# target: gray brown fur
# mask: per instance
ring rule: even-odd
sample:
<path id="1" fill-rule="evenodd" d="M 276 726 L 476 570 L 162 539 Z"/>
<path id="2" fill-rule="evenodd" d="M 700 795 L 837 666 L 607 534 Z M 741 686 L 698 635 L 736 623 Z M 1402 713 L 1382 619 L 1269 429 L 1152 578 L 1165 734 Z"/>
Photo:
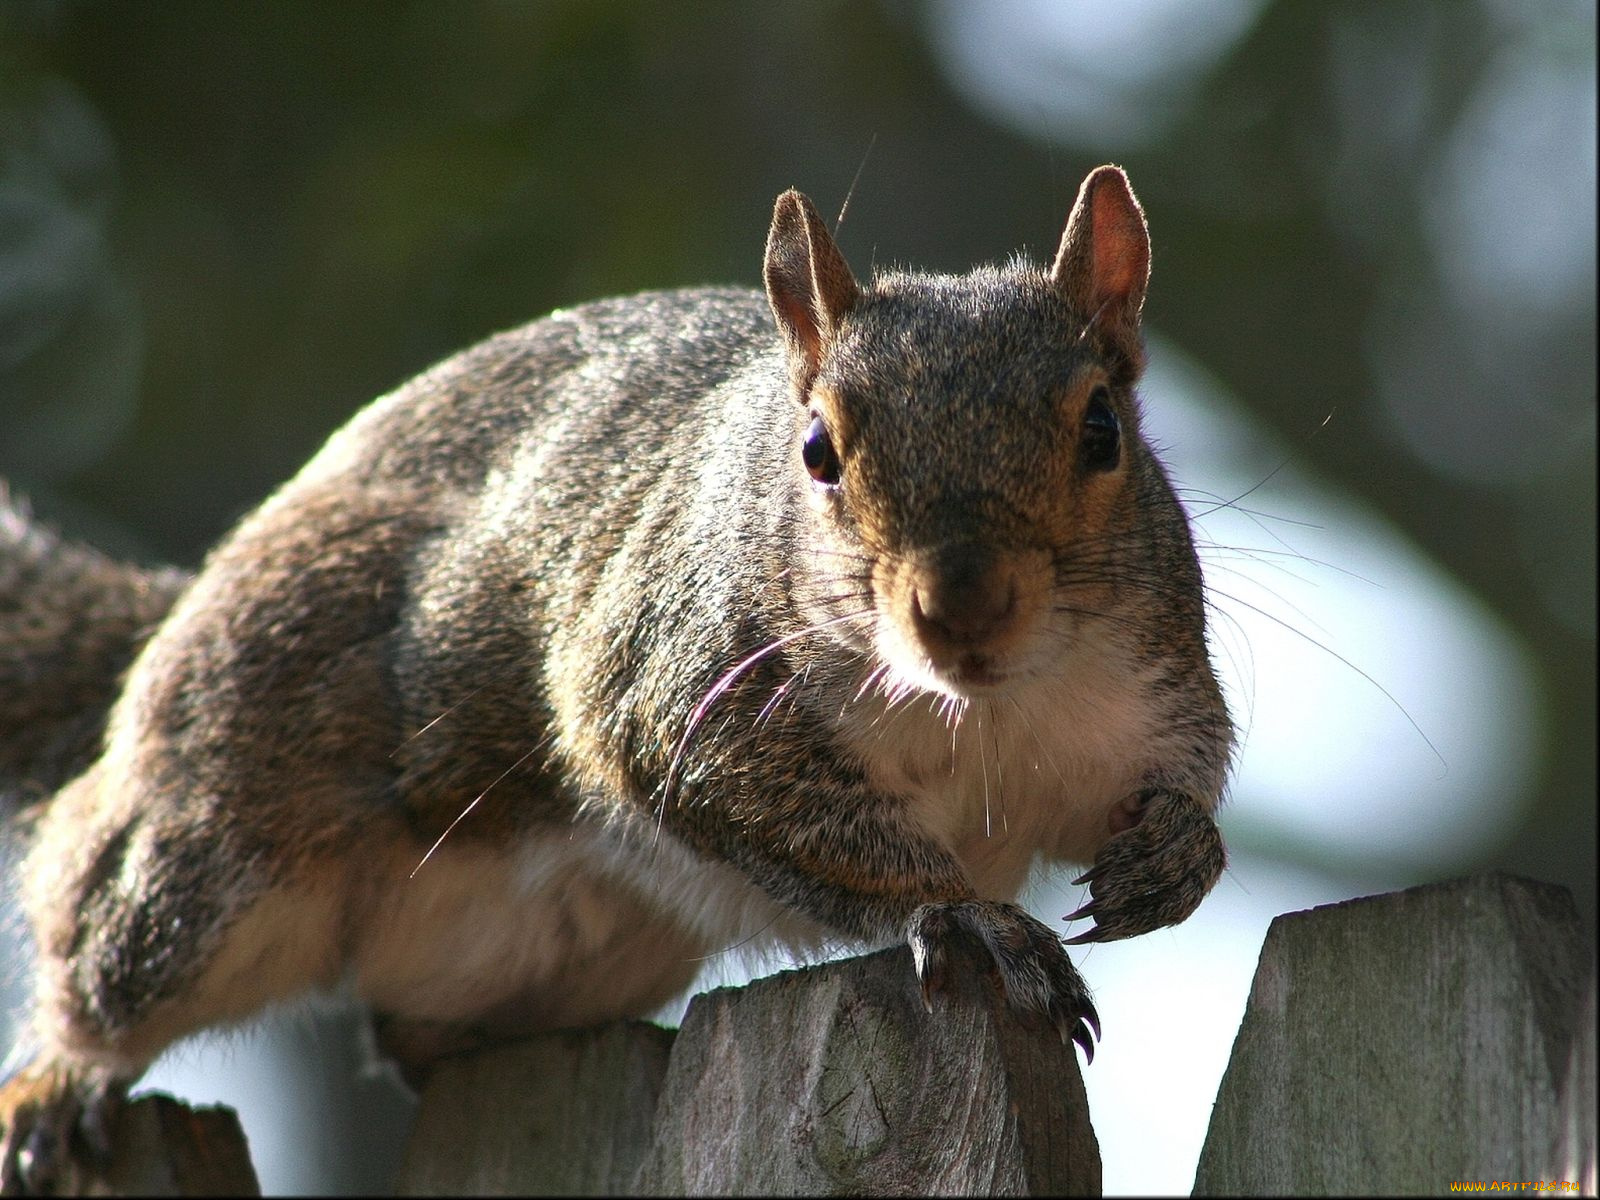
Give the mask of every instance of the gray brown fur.
<path id="1" fill-rule="evenodd" d="M 1033 861 L 1094 861 L 1092 938 L 1127 936 L 1186 918 L 1223 868 L 1215 823 L 1232 733 L 1207 656 L 1200 577 L 1182 509 L 1138 430 L 1139 320 L 1149 259 L 1143 217 L 1120 171 L 1103 167 L 1086 181 L 1055 262 L 944 276 L 894 272 L 858 285 L 808 200 L 780 196 L 766 250 L 766 294 L 721 288 L 647 294 L 564 311 L 470 349 L 369 407 L 213 553 L 131 669 L 98 759 L 45 808 L 22 881 L 39 948 L 35 1065 L 0 1097 L 13 1178 L 30 1129 L 52 1130 L 77 1089 L 133 1077 L 171 1040 L 304 990 L 347 983 L 376 1008 L 388 1043 L 421 1060 L 429 1047 L 647 1012 L 689 982 L 699 956 L 763 931 L 793 944 L 910 940 L 931 994 L 953 935 L 979 938 L 1013 1004 L 1092 1049 L 1093 1003 L 1056 934 L 1011 902 Z M 800 459 L 815 414 L 842 464 L 839 484 L 815 483 Z M 1121 432 L 1115 457 L 1090 453 L 1111 411 Z M 44 1182 L 49 1146 L 22 1155 Z"/>

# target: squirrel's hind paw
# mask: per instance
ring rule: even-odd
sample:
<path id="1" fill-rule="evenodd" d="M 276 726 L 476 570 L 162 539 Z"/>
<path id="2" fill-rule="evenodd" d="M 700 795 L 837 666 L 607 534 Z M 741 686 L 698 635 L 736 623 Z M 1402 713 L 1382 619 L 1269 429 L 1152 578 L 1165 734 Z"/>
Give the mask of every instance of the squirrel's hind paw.
<path id="1" fill-rule="evenodd" d="M 1099 1019 L 1086 986 L 1056 933 L 1017 905 L 1003 902 L 971 900 L 923 904 L 913 912 L 906 930 L 925 1005 L 931 1011 L 931 995 L 943 987 L 948 971 L 947 941 L 953 934 L 966 933 L 978 939 L 987 951 L 1010 1006 L 1027 1023 L 1036 1025 L 1042 1019 L 1058 1031 L 1064 1044 L 1069 1038 L 1083 1050 L 1086 1062 L 1093 1062 L 1094 1042 L 1100 1035 Z"/>
<path id="2" fill-rule="evenodd" d="M 1181 922 L 1190 915 L 1213 886 L 1227 862 L 1221 835 L 1210 815 L 1193 797 L 1160 789 L 1149 795 L 1134 826 L 1111 838 L 1100 851 L 1091 870 L 1073 882 L 1090 886 L 1091 899 L 1064 918 L 1067 922 L 1091 917 L 1096 924 L 1085 932 L 1067 939 L 1068 945 L 1117 940 Z"/>
<path id="3" fill-rule="evenodd" d="M 105 1167 L 112 1155 L 111 1129 L 124 1094 L 120 1088 L 99 1078 L 88 1078 L 60 1065 L 24 1068 L 0 1087 L 0 1196 L 66 1194 L 77 1190 L 70 1167 L 75 1161 L 94 1168 Z"/>

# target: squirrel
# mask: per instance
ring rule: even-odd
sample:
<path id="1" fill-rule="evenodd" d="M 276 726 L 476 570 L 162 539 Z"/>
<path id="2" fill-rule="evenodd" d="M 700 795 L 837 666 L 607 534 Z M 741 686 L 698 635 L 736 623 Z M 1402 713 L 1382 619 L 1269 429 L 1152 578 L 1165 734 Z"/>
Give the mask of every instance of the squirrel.
<path id="1" fill-rule="evenodd" d="M 80 774 L 21 816 L 30 833 L 19 886 L 38 957 L 25 1063 L 0 1092 L 0 1176 L 44 1188 L 70 1153 L 94 1152 L 105 1115 L 165 1046 L 308 991 L 346 986 L 371 1010 L 381 1046 L 419 1076 L 437 1056 L 482 1041 L 647 1014 L 687 988 L 703 955 L 752 936 L 789 947 L 907 943 L 929 1011 L 954 937 L 977 938 L 1012 1009 L 1093 1053 L 1100 1018 L 1065 945 L 1127 937 L 1186 919 L 1225 868 L 1216 821 L 1234 734 L 1208 654 L 1201 575 L 1184 511 L 1140 429 L 1141 317 L 1151 258 L 1145 215 L 1120 167 L 1102 166 L 1083 180 L 1051 265 L 983 266 L 961 276 L 884 270 L 859 283 L 811 201 L 793 189 L 778 196 L 765 248 L 763 291 L 702 287 L 585 304 L 487 339 L 370 404 L 213 550 L 192 580 L 142 573 L 116 618 L 131 666 Z M 1089 930 L 1067 940 L 1014 902 L 1034 863 L 1087 863 Z"/>

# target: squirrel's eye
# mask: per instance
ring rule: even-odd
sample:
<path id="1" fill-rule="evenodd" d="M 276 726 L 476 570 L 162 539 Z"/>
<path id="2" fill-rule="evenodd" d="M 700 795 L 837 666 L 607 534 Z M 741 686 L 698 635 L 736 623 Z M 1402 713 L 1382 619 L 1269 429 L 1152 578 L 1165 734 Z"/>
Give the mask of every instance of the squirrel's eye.
<path id="1" fill-rule="evenodd" d="M 841 467 L 825 425 L 820 415 L 813 413 L 802 446 L 802 459 L 810 476 L 819 483 L 829 486 L 839 483 Z"/>
<path id="2" fill-rule="evenodd" d="M 1085 410 L 1080 438 L 1080 462 L 1085 469 L 1097 471 L 1110 470 L 1118 464 L 1120 456 L 1120 425 L 1111 404 L 1109 390 L 1102 385 L 1094 389 Z"/>

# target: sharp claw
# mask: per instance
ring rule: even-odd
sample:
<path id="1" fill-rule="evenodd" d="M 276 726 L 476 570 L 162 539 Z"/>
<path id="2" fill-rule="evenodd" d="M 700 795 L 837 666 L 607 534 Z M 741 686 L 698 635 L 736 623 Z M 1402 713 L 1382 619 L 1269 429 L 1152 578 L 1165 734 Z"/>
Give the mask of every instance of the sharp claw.
<path id="1" fill-rule="evenodd" d="M 933 1012 L 932 994 L 938 985 L 939 969 L 935 955 L 943 953 L 931 945 L 929 941 L 919 937 L 912 937 L 911 944 L 914 971 L 919 985 L 919 991 L 924 1010 L 930 1014 Z"/>
<path id="2" fill-rule="evenodd" d="M 926 1012 L 932 1014 L 934 1010 L 932 995 L 942 988 L 944 980 L 943 963 L 931 956 L 919 960 L 917 972 L 921 999 Z"/>
<path id="3" fill-rule="evenodd" d="M 1091 1003 L 1085 1001 L 1084 1008 L 1079 1018 L 1093 1030 L 1094 1037 L 1098 1040 L 1102 1036 L 1100 1023 L 1097 1012 Z"/>
<path id="4" fill-rule="evenodd" d="M 1095 925 L 1086 932 L 1064 940 L 1064 944 L 1071 946 L 1082 945 L 1102 940 L 1106 936 L 1101 926 Z"/>
<path id="5" fill-rule="evenodd" d="M 1094 1040 L 1090 1035 L 1088 1030 L 1080 1021 L 1071 1034 L 1072 1041 L 1078 1045 L 1084 1052 L 1086 1065 L 1092 1064 L 1094 1053 Z"/>
<path id="6" fill-rule="evenodd" d="M 1074 886 L 1087 884 L 1091 884 L 1100 878 L 1104 868 L 1101 866 L 1095 866 L 1090 869 L 1071 882 Z"/>
<path id="7" fill-rule="evenodd" d="M 1065 922 L 1069 922 L 1091 916 L 1095 913 L 1097 900 L 1091 899 L 1061 919 Z"/>

